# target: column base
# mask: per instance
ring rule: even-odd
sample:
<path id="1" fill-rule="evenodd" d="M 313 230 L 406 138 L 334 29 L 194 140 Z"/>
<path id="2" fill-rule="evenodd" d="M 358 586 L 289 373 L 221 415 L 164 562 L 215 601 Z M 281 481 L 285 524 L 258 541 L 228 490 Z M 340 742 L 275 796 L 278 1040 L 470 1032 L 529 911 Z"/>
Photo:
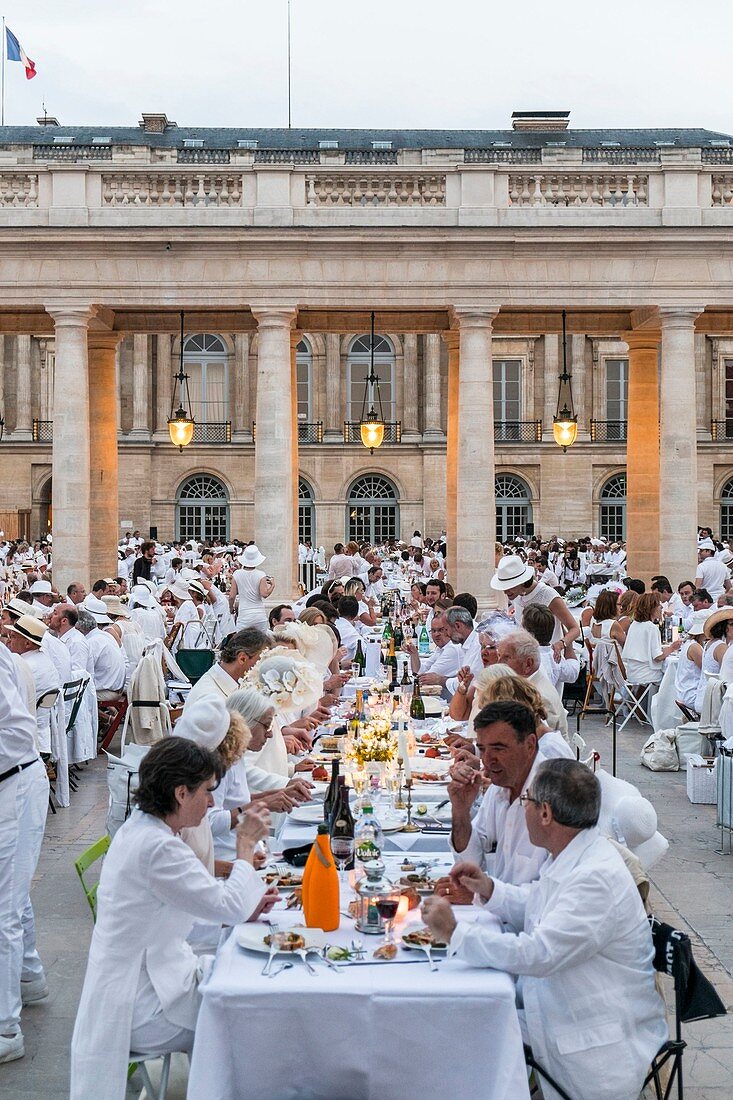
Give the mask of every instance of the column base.
<path id="1" fill-rule="evenodd" d="M 127 441 L 144 442 L 151 442 L 152 438 L 150 430 L 144 429 L 133 429 L 127 433 L 122 438 Z"/>
<path id="2" fill-rule="evenodd" d="M 8 442 L 25 442 L 33 440 L 33 434 L 31 429 L 17 429 L 8 435 Z"/>
<path id="3" fill-rule="evenodd" d="M 339 442 L 343 443 L 343 432 L 336 429 L 325 429 L 323 437 L 324 442 Z"/>
<path id="4" fill-rule="evenodd" d="M 402 429 L 401 440 L 404 443 L 418 443 L 422 441 L 423 436 L 417 429 Z"/>
<path id="5" fill-rule="evenodd" d="M 423 433 L 422 438 L 424 442 L 445 441 L 446 437 L 444 432 L 439 429 L 426 429 Z"/>
<path id="6" fill-rule="evenodd" d="M 253 443 L 253 439 L 252 432 L 248 430 L 236 430 L 232 432 L 231 439 L 232 443 Z"/>

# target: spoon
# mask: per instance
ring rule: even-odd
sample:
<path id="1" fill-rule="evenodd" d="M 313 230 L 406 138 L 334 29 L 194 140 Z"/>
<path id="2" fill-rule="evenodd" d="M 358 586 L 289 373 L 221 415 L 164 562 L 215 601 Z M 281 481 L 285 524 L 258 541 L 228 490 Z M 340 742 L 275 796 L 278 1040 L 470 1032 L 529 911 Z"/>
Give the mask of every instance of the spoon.
<path id="1" fill-rule="evenodd" d="M 295 965 L 291 962 L 284 962 L 275 970 L 270 972 L 267 977 L 273 978 L 285 970 L 291 969 Z"/>

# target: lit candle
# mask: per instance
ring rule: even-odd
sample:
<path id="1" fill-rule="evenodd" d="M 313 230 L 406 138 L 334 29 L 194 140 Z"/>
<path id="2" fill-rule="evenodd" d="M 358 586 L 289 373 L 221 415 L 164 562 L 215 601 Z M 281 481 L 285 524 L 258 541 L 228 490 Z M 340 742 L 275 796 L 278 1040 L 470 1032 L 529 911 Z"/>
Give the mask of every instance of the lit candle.
<path id="1" fill-rule="evenodd" d="M 406 733 L 402 730 L 398 735 L 398 755 L 403 759 L 404 773 L 404 777 L 406 781 L 411 780 L 412 776 L 407 741 Z"/>
<path id="2" fill-rule="evenodd" d="M 409 898 L 401 894 L 398 906 L 395 922 L 400 922 L 404 920 L 409 911 Z"/>

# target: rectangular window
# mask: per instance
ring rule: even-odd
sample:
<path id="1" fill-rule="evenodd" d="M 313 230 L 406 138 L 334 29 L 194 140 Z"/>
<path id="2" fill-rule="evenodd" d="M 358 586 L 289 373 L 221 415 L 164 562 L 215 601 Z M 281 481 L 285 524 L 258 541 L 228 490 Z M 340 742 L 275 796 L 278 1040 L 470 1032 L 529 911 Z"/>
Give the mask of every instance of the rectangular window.
<path id="1" fill-rule="evenodd" d="M 607 504 L 603 503 L 600 509 L 600 537 L 609 541 L 622 541 L 625 537 L 625 504 Z"/>
<path id="2" fill-rule="evenodd" d="M 347 420 L 352 421 L 358 421 L 361 416 L 367 379 L 369 374 L 369 367 L 368 363 L 351 362 L 350 367 L 350 388 Z M 375 365 L 375 372 L 379 378 L 379 389 L 384 417 L 386 422 L 394 422 L 396 418 L 393 394 L 391 371 L 390 367 L 385 365 Z"/>
<path id="3" fill-rule="evenodd" d="M 626 422 L 627 418 L 628 383 L 628 358 L 607 358 L 605 362 L 606 372 L 606 419 L 610 422 Z"/>
<path id="4" fill-rule="evenodd" d="M 521 359 L 501 359 L 493 361 L 494 413 L 495 423 L 520 422 L 522 417 L 521 386 L 521 373 L 522 363 Z"/>
<path id="5" fill-rule="evenodd" d="M 310 372 L 310 362 L 299 361 L 297 364 L 297 415 L 298 421 L 308 422 L 312 422 L 311 409 Z"/>
<path id="6" fill-rule="evenodd" d="M 196 362 L 186 361 L 185 372 L 188 377 L 188 384 L 192 407 L 191 412 L 197 423 L 224 423 L 228 418 L 228 404 L 226 386 L 227 375 L 225 362 Z"/>
<path id="7" fill-rule="evenodd" d="M 722 540 L 727 541 L 733 538 L 733 504 L 725 502 L 721 506 L 721 527 L 720 536 Z"/>
<path id="8" fill-rule="evenodd" d="M 733 438 L 733 358 L 724 358 L 725 386 L 725 438 Z"/>

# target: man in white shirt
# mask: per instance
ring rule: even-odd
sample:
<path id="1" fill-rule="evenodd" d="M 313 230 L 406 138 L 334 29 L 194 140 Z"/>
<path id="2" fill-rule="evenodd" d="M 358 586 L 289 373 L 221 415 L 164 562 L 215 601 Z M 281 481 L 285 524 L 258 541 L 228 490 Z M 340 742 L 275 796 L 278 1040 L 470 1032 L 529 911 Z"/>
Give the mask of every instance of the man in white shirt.
<path id="1" fill-rule="evenodd" d="M 527 832 L 532 842 L 550 853 L 537 881 L 516 885 L 489 878 L 480 867 L 469 863 L 457 864 L 450 878 L 463 888 L 474 891 L 505 927 L 498 931 L 482 922 L 457 922 L 447 899 L 433 897 L 423 902 L 423 916 L 436 939 L 449 944 L 449 952 L 472 966 L 488 966 L 518 976 L 517 997 L 520 1019 L 536 1060 L 569 1096 L 609 1100 L 639 1096 L 650 1062 L 668 1035 L 663 1001 L 656 990 L 651 933 L 639 892 L 619 853 L 597 830 L 601 799 L 599 779 L 581 762 L 560 759 L 543 762 L 521 796 L 525 809 Z M 553 1097 L 556 1093 L 543 1082 L 543 1094 Z"/>
<path id="2" fill-rule="evenodd" d="M 412 671 L 414 675 L 419 675 L 421 685 L 439 684 L 445 682 L 439 677 L 450 678 L 457 674 L 461 659 L 459 649 L 450 639 L 450 630 L 444 614 L 439 614 L 433 618 L 430 631 L 435 648 L 431 655 L 420 658 L 416 642 L 410 641 L 403 647 L 410 655 Z"/>
<path id="3" fill-rule="evenodd" d="M 426 626 L 429 631 L 435 612 L 435 605 L 438 600 L 444 599 L 446 590 L 445 582 L 434 577 L 434 579 L 426 581 L 426 587 L 425 600 L 429 609 L 426 621 Z"/>
<path id="4" fill-rule="evenodd" d="M 76 628 L 78 621 L 78 612 L 72 604 L 58 604 L 52 612 L 48 622 L 50 630 L 68 649 L 72 668 L 84 670 L 92 675 L 93 667 L 86 639 Z"/>
<path id="5" fill-rule="evenodd" d="M 48 629 L 41 621 L 30 615 L 22 615 L 13 624 L 7 627 L 8 646 L 12 652 L 20 655 L 30 668 L 33 677 L 36 702 L 49 692 L 60 691 L 62 686 L 61 680 L 51 659 L 41 651 L 43 638 Z M 49 708 L 43 707 L 36 710 L 37 743 L 39 751 L 43 754 L 51 754 L 51 717 Z"/>
<path id="6" fill-rule="evenodd" d="M 334 626 L 338 630 L 342 647 L 346 648 L 349 660 L 353 661 L 361 635 L 356 625 L 359 612 L 359 604 L 356 598 L 352 596 L 342 596 L 338 602 L 339 618 L 334 622 Z"/>
<path id="7" fill-rule="evenodd" d="M 383 571 L 381 565 L 372 565 L 368 572 L 368 583 L 365 592 L 365 597 L 380 600 L 384 592 Z"/>
<path id="8" fill-rule="evenodd" d="M 345 576 L 350 577 L 355 576 L 353 556 L 340 542 L 334 545 L 334 553 L 331 558 L 329 564 L 328 579 L 331 580 Z"/>
<path id="9" fill-rule="evenodd" d="M 525 630 L 516 630 L 507 634 L 497 642 L 496 650 L 498 663 L 506 664 L 519 675 L 527 678 L 535 687 L 540 692 L 547 712 L 547 722 L 551 729 L 559 729 L 567 740 L 568 734 L 567 715 L 558 692 L 541 668 L 540 643 Z"/>
<path id="10" fill-rule="evenodd" d="M 730 590 L 731 586 L 730 570 L 726 564 L 715 556 L 717 550 L 711 538 L 705 538 L 698 543 L 698 564 L 695 581 L 697 588 L 707 590 L 715 602 L 724 591 Z"/>
<path id="11" fill-rule="evenodd" d="M 34 582 L 31 586 L 29 591 L 33 597 L 32 612 L 39 617 L 43 617 L 47 615 L 54 603 L 55 598 L 51 584 L 48 580 L 41 579 Z"/>
<path id="12" fill-rule="evenodd" d="M 92 666 L 91 674 L 94 682 L 98 700 L 105 701 L 116 698 L 120 695 L 125 685 L 126 669 L 124 653 L 113 637 L 101 629 L 91 613 L 85 612 L 79 616 L 78 628 L 85 638 L 89 649 Z"/>
<path id="13" fill-rule="evenodd" d="M 546 606 L 530 604 L 524 611 L 523 622 L 526 629 L 538 642 L 540 650 L 540 667 L 552 685 L 561 693 L 563 683 L 576 683 L 579 673 L 579 660 L 572 642 L 566 642 L 563 652 L 559 657 L 551 644 L 555 625 L 555 620 L 551 611 Z"/>
<path id="14" fill-rule="evenodd" d="M 87 594 L 84 585 L 80 582 L 72 582 L 67 588 L 67 595 L 68 601 L 77 607 L 84 602 Z"/>
<path id="15" fill-rule="evenodd" d="M 6 647 L 0 644 L 0 823 L 0 923 L 3 933 L 0 937 L 0 1064 L 24 1057 L 23 1035 L 20 1028 L 22 1004 L 43 999 L 49 993 L 42 964 L 35 946 L 35 929 L 29 893 L 41 848 L 48 804 L 49 781 L 36 749 L 36 721 L 27 708 L 19 691 L 13 657 Z"/>
<path id="16" fill-rule="evenodd" d="M 462 607 L 451 607 L 444 613 L 449 628 L 451 641 L 458 647 L 459 652 L 460 668 L 468 667 L 475 678 L 484 667 L 481 652 L 480 640 L 472 617 L 468 610 Z M 458 680 L 456 675 L 442 679 L 447 694 L 452 696 L 458 688 Z"/>

